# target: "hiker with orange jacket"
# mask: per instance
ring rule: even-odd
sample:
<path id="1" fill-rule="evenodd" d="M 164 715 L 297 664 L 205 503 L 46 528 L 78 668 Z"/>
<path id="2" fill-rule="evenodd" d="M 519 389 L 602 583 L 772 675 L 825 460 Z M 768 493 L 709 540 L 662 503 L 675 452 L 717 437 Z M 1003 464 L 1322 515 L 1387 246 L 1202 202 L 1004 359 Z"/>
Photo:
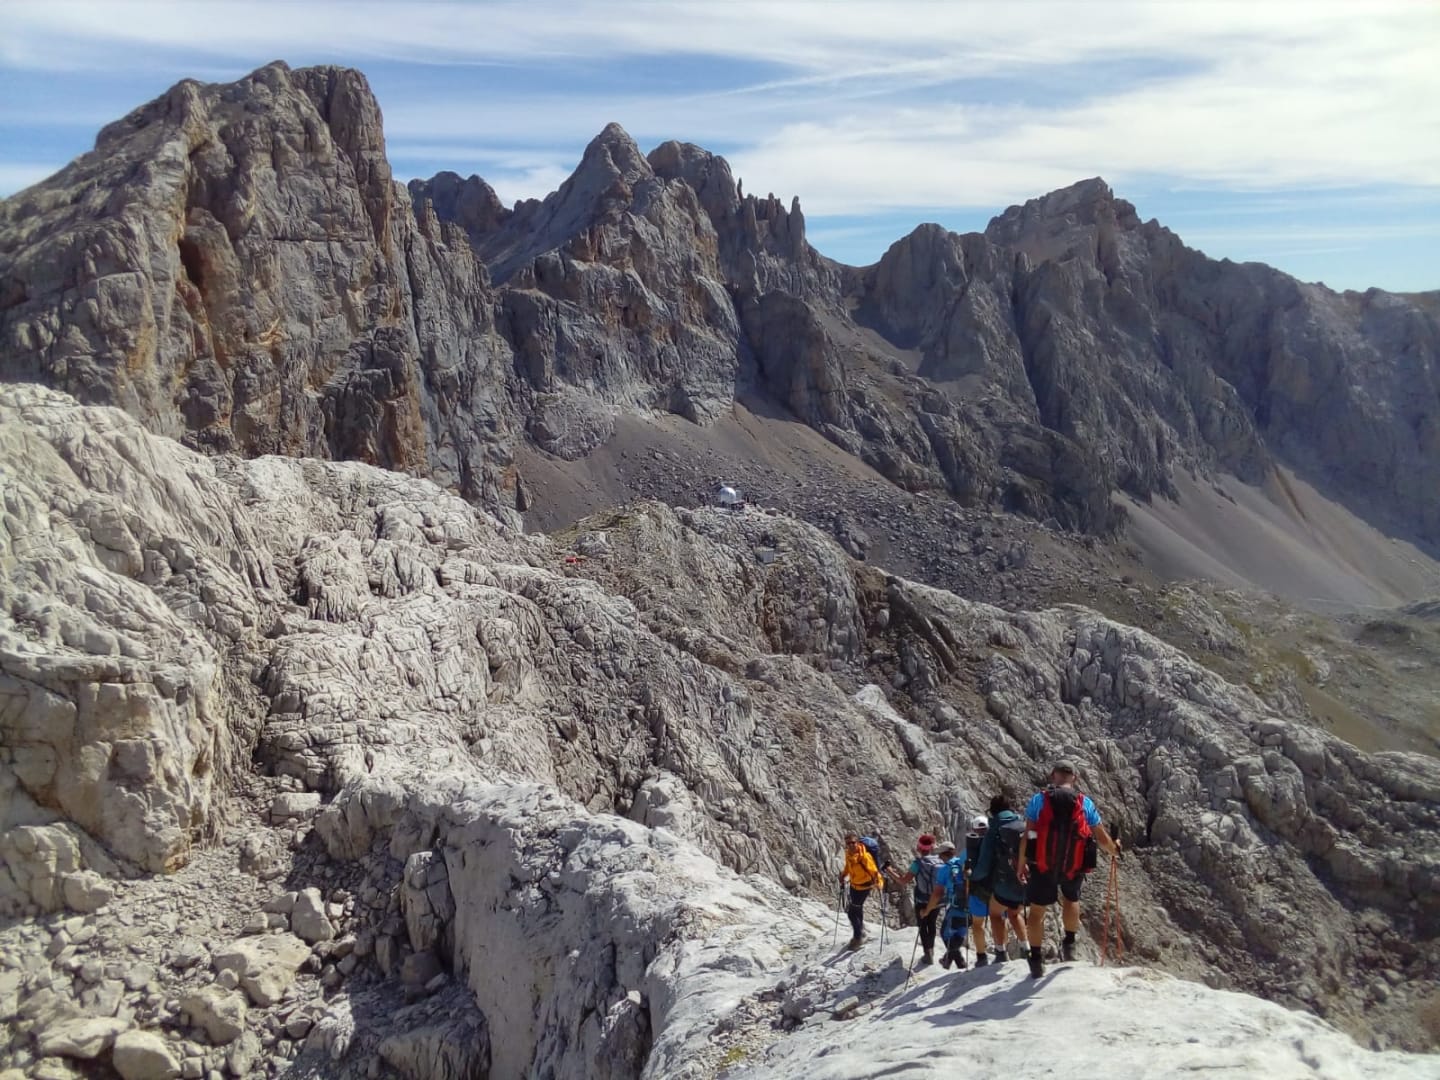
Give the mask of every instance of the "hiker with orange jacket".
<path id="1" fill-rule="evenodd" d="M 1029 907 L 1027 930 L 1030 976 L 1038 979 L 1043 973 L 1044 921 L 1048 907 L 1061 898 L 1064 932 L 1062 961 L 1075 960 L 1075 937 L 1080 925 L 1080 893 L 1085 875 L 1094 864 L 1087 865 L 1087 854 L 1093 851 L 1092 839 L 1116 859 L 1120 858 L 1120 844 L 1110 836 L 1093 801 L 1077 789 L 1075 769 L 1067 760 L 1054 764 L 1048 788 L 1032 796 L 1026 808 L 1026 831 L 1022 837 L 1015 872 L 1026 889 L 1025 899 Z"/>
<path id="2" fill-rule="evenodd" d="M 870 851 L 855 832 L 848 832 L 845 836 L 845 867 L 840 873 L 840 882 L 843 889 L 847 881 L 849 886 L 846 913 L 853 930 L 853 936 L 847 947 L 852 951 L 859 949 L 864 940 L 863 923 L 863 911 L 865 903 L 872 890 L 884 889 L 884 880 Z"/>

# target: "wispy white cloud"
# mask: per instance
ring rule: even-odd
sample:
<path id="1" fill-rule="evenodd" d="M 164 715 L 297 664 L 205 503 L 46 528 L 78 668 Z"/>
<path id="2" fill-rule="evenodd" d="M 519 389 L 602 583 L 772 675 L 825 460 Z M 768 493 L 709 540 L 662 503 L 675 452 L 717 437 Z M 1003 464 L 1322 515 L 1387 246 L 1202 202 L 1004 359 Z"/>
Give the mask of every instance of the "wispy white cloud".
<path id="1" fill-rule="evenodd" d="M 307 62 L 505 65 L 516 73 L 508 89 L 494 79 L 398 80 L 382 94 L 387 134 L 398 169 L 478 171 L 508 200 L 541 195 L 561 181 L 587 141 L 609 121 L 619 121 L 647 147 L 663 138 L 684 138 L 726 152 L 749 190 L 801 195 L 810 217 L 1002 206 L 1097 173 L 1117 185 L 1257 193 L 1385 186 L 1412 193 L 1440 193 L 1440 9 L 1432 0 L 1345 2 L 1210 0 L 1206 2 L 774 3 L 518 3 L 189 3 L 55 0 L 6 6 L 0 65 L 13 71 L 114 73 L 145 64 L 164 72 L 240 71 L 275 58 Z M 674 93 L 675 59 L 707 66 L 706 92 Z M 646 83 L 651 62 L 673 74 L 662 90 Z M 0 103 L 0 125 L 25 122 Z"/>

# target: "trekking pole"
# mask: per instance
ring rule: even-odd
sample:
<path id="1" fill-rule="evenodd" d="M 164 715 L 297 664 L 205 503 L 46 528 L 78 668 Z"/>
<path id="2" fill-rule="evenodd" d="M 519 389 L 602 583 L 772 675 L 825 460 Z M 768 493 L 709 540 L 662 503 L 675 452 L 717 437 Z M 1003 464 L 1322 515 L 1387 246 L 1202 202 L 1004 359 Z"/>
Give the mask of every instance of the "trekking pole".
<path id="1" fill-rule="evenodd" d="M 904 989 L 907 990 L 913 976 L 916 955 L 920 941 L 920 930 L 918 925 L 914 944 L 912 947 L 912 954 L 910 963 L 907 972 L 907 976 Z"/>
<path id="2" fill-rule="evenodd" d="M 1118 859 L 1112 857 L 1106 891 L 1104 910 L 1103 933 L 1100 950 L 1100 963 L 1102 967 L 1106 962 L 1111 934 L 1111 920 L 1113 911 L 1116 950 L 1115 959 L 1116 964 L 1123 963 L 1124 948 L 1120 909 Z"/>
<path id="3" fill-rule="evenodd" d="M 887 894 L 882 886 L 880 901 L 881 923 L 881 929 L 879 945 L 883 953 L 885 941 L 887 925 L 888 921 L 887 916 Z"/>
<path id="4" fill-rule="evenodd" d="M 838 945 L 838 932 L 841 914 L 843 910 L 845 890 L 843 884 L 840 886 L 839 899 L 837 903 L 835 925 L 834 932 L 832 936 L 832 949 Z"/>

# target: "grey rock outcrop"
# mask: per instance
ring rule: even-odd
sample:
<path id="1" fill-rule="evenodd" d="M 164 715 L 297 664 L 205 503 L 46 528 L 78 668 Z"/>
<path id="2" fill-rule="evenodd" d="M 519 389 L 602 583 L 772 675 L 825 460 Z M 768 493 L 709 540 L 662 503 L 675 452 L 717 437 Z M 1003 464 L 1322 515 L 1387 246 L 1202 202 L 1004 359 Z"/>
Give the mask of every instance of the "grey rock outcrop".
<path id="1" fill-rule="evenodd" d="M 0 274 L 7 284 L 0 334 L 7 376 L 41 379 L 91 400 L 121 404 L 156 430 L 214 450 L 354 458 L 432 474 L 479 498 L 487 482 L 473 429 L 483 407 L 477 394 L 462 419 L 447 416 L 457 401 L 436 399 L 428 387 L 472 377 L 454 372 L 455 355 L 438 338 L 464 322 L 465 337 L 485 335 L 488 324 L 465 322 L 481 309 L 435 301 L 432 292 L 453 281 L 458 295 L 477 274 L 469 256 L 455 260 L 414 222 L 404 190 L 391 182 L 377 105 L 361 75 L 331 67 L 294 71 L 275 63 L 232 85 L 185 83 L 100 132 L 95 149 L 45 184 L 0 205 Z"/>
<path id="2" fill-rule="evenodd" d="M 667 142 L 646 156 L 616 124 L 601 132 L 558 192 L 506 208 L 483 179 L 446 173 L 402 187 L 390 180 L 378 105 L 358 72 L 272 64 L 231 85 L 185 83 L 102 131 L 94 149 L 53 178 L 0 203 L 0 373 L 69 389 L 85 401 L 119 404 L 157 430 L 204 449 L 354 459 L 424 475 L 499 512 L 532 501 L 513 465 L 524 441 L 566 460 L 585 456 L 612 438 L 619 417 L 661 411 L 709 424 L 743 398 L 784 408 L 896 484 L 1102 533 L 1121 524 L 1110 497 L 1117 488 L 1144 499 L 1173 492 L 1173 470 L 1225 471 L 1254 482 L 1281 461 L 1368 519 L 1433 546 L 1440 542 L 1440 330 L 1432 297 L 1330 292 L 1263 267 L 1210 261 L 1092 179 L 1004 212 L 982 233 L 960 237 L 928 224 L 899 241 L 872 268 L 832 264 L 808 245 L 800 203 L 742 194 L 726 161 L 688 143 Z"/>

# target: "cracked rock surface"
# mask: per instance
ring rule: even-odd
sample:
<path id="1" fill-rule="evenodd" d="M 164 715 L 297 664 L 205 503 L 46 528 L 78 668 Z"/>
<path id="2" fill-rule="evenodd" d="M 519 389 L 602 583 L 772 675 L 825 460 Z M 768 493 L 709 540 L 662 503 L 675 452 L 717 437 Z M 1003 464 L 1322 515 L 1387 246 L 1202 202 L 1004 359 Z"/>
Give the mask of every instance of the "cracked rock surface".
<path id="1" fill-rule="evenodd" d="M 737 1045 L 758 1046 L 835 1009 L 824 991 L 806 1007 L 766 989 L 786 971 L 826 963 L 838 835 L 846 826 L 878 831 L 902 851 L 911 832 L 948 829 L 1002 786 L 1028 790 L 1055 756 L 1067 756 L 1130 850 L 1122 871 L 1131 957 L 1148 967 L 1310 1010 L 1368 1043 L 1418 1050 L 1433 1046 L 1440 884 L 1440 764 L 1415 754 L 1366 754 L 1298 721 L 1155 638 L 1078 606 L 1010 613 L 886 574 L 854 560 L 815 528 L 775 513 L 631 505 L 585 523 L 585 561 L 557 540 L 525 534 L 428 482 L 356 463 L 201 455 L 143 429 L 131 416 L 30 385 L 0 386 L 0 848 L 2 1067 L 48 1076 L 72 1060 L 184 1076 L 712 1076 Z M 1215 1002 L 1218 1040 L 1230 1014 L 1201 989 L 1161 982 L 1157 1000 Z M 875 986 L 860 996 L 856 1024 L 878 1009 Z M 1097 932 L 1099 882 L 1091 883 L 1086 915 Z M 1374 1067 L 1411 1068 L 1406 1057 L 1374 1057 Z M 716 1022 L 748 1000 L 729 1029 Z"/>

